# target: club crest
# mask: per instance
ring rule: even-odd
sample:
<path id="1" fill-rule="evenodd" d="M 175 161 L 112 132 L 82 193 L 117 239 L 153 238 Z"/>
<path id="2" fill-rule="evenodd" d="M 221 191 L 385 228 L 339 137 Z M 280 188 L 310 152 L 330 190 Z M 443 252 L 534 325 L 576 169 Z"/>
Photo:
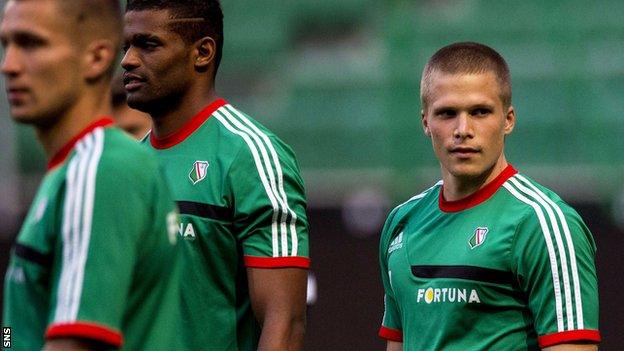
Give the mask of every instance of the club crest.
<path id="1" fill-rule="evenodd" d="M 470 238 L 468 242 L 471 249 L 473 249 L 483 244 L 483 243 L 486 239 L 487 234 L 490 230 L 486 227 L 477 227 L 474 232 L 473 236 Z"/>
<path id="2" fill-rule="evenodd" d="M 206 177 L 208 165 L 210 164 L 206 161 L 195 161 L 191 170 L 189 174 L 189 178 L 193 184 L 194 185 L 199 182 L 203 180 Z"/>

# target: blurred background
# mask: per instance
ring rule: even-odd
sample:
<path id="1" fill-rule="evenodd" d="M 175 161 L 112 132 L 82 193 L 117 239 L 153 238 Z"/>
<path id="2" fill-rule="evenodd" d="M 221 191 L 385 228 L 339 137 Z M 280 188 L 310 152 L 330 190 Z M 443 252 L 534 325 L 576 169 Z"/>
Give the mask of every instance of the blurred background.
<path id="1" fill-rule="evenodd" d="M 316 278 L 316 300 L 309 310 L 306 350 L 382 350 L 385 343 L 376 336 L 383 310 L 382 291 L 377 263 L 379 230 L 389 210 L 439 180 L 439 168 L 420 125 L 419 80 L 424 63 L 438 48 L 456 41 L 478 41 L 494 47 L 507 59 L 512 74 L 513 101 L 518 117 L 515 131 L 507 140 L 507 158 L 519 170 L 559 193 L 580 212 L 594 235 L 598 247 L 597 262 L 600 289 L 602 350 L 624 350 L 624 281 L 621 271 L 624 260 L 624 4 L 621 0 L 516 1 L 456 0 L 221 0 L 225 16 L 225 51 L 218 77 L 218 91 L 226 99 L 273 130 L 295 149 L 306 182 L 311 226 L 312 271 Z M 0 271 L 4 273 L 10 247 L 43 174 L 46 161 L 31 129 L 10 122 L 5 96 L 0 99 Z"/>

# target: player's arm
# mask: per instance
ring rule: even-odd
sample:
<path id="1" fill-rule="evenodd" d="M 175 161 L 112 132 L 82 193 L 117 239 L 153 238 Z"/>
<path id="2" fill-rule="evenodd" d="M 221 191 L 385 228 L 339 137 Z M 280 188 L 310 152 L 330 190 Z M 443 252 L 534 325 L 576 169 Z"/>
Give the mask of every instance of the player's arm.
<path id="1" fill-rule="evenodd" d="M 544 350 L 595 350 L 602 337 L 598 329 L 598 296 L 597 279 L 594 260 L 595 254 L 595 245 L 591 234 L 577 213 L 566 204 L 548 201 L 539 204 L 527 199 L 531 209 L 520 224 L 516 234 L 512 248 L 512 253 L 516 276 L 520 287 L 527 296 L 528 306 L 535 318 L 535 330 L 538 336 L 538 344 Z M 536 186 L 529 189 L 520 187 L 527 195 L 537 199 L 536 194 L 539 190 Z M 525 187 L 531 187 L 530 183 L 524 181 Z"/>
<path id="2" fill-rule="evenodd" d="M 403 343 L 401 342 L 388 341 L 386 351 L 402 351 L 403 349 Z"/>
<path id="3" fill-rule="evenodd" d="M 242 245 L 245 265 L 247 269 L 249 290 L 252 309 L 262 327 L 258 350 L 303 350 L 303 337 L 305 329 L 305 319 L 307 276 L 307 269 L 310 265 L 308 242 L 308 227 L 304 186 L 292 150 L 276 139 L 264 137 L 259 129 L 250 126 L 250 132 L 257 144 L 245 143 L 230 169 L 228 179 L 234 200 L 234 229 Z M 266 158 L 256 157 L 263 154 Z"/>
<path id="4" fill-rule="evenodd" d="M 541 349 L 544 351 L 597 351 L 598 349 L 597 345 L 595 344 L 562 344 L 554 346 Z"/>
<path id="5" fill-rule="evenodd" d="M 98 351 L 102 350 L 102 351 L 110 349 L 101 344 L 97 344 L 81 340 L 70 338 L 72 339 L 59 339 L 51 340 L 47 341 L 44 347 L 43 351 Z"/>
<path id="6" fill-rule="evenodd" d="M 299 268 L 278 268 L 274 269 L 256 268 L 247 268 L 251 304 L 256 317 L 262 328 L 258 351 L 275 350 L 303 350 L 303 340 L 305 329 L 306 290 L 307 284 L 307 270 Z"/>
<path id="7" fill-rule="evenodd" d="M 387 254 L 390 242 L 392 238 L 392 233 L 397 231 L 395 219 L 397 211 L 395 208 L 389 215 L 382 230 L 379 248 L 379 259 L 381 278 L 384 291 L 384 313 L 378 335 L 387 341 L 387 351 L 398 351 L 402 350 L 403 342 L 403 333 L 401 319 L 398 306 L 390 280 L 390 272 L 388 266 Z"/>

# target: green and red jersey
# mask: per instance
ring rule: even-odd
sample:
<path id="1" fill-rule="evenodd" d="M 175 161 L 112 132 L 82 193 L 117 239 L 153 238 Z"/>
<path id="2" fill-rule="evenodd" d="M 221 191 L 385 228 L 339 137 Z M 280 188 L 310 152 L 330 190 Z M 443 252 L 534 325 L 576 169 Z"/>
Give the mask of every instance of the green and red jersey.
<path id="1" fill-rule="evenodd" d="M 594 260 L 595 244 L 591 234 L 578 214 L 554 193 L 508 166 L 498 177 L 476 193 L 462 200 L 450 202 L 444 200 L 442 181 L 391 211 L 383 230 L 380 245 L 380 261 L 385 297 L 385 309 L 380 336 L 386 339 L 403 343 L 403 350 L 532 350 L 569 342 L 599 342 L 597 280 Z"/>
<path id="2" fill-rule="evenodd" d="M 267 129 L 220 98 L 195 115 L 180 131 L 159 140 L 152 133 L 143 141 L 156 151 L 180 212 L 179 234 L 183 239 L 182 310 L 185 320 L 181 330 L 191 350 L 256 350 L 260 329 L 251 309 L 247 280 L 246 268 L 270 268 L 291 267 L 308 268 L 308 228 L 304 187 L 295 157 L 291 149 Z"/>
<path id="3" fill-rule="evenodd" d="M 126 350 L 175 350 L 180 343 L 170 328 L 179 323 L 179 300 L 177 254 L 177 216 L 174 204 L 165 183 L 158 174 L 158 163 L 153 154 L 116 128 L 110 128 L 113 120 L 106 118 L 92 124 L 67 144 L 50 162 L 49 167 L 15 243 L 5 278 L 3 325 L 12 328 L 12 350 L 41 350 L 46 339 L 73 338 L 95 341 L 112 348 Z"/>

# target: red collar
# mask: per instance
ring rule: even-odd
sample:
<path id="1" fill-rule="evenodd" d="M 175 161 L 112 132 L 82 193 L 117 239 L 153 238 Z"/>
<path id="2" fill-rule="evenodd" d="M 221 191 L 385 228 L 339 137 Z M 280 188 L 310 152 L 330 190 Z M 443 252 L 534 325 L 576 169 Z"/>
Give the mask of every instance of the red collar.
<path id="1" fill-rule="evenodd" d="M 112 118 L 108 116 L 104 116 L 89 125 L 78 134 L 75 136 L 60 149 L 49 161 L 47 165 L 47 169 L 48 171 L 54 168 L 63 163 L 73 149 L 75 145 L 78 141 L 98 127 L 107 127 L 115 124 Z"/>
<path id="2" fill-rule="evenodd" d="M 457 212 L 476 206 L 490 198 L 508 179 L 517 173 L 517 172 L 510 163 L 498 176 L 476 192 L 462 199 L 454 201 L 448 201 L 444 200 L 443 191 L 443 185 L 440 189 L 439 198 L 439 208 L 444 212 Z"/>
<path id="3" fill-rule="evenodd" d="M 150 134 L 150 142 L 153 147 L 157 149 L 164 149 L 169 148 L 182 142 L 196 130 L 218 109 L 228 103 L 223 99 L 217 99 L 210 104 L 193 117 L 181 128 L 177 131 L 167 136 L 158 139 L 153 133 L 153 130 Z"/>

